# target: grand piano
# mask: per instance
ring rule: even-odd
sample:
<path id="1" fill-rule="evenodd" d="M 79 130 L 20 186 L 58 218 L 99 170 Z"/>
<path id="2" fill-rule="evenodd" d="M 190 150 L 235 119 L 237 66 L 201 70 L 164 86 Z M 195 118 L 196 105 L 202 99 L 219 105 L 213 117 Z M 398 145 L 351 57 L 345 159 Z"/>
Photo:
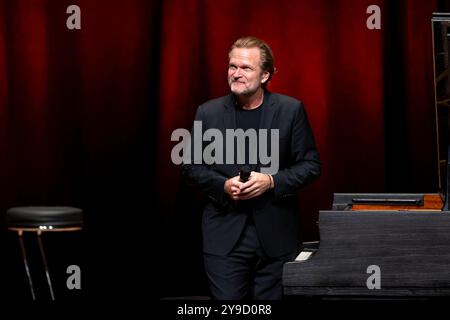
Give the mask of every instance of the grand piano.
<path id="1" fill-rule="evenodd" d="M 450 79 L 449 72 L 450 14 L 435 13 L 432 18 L 433 46 L 434 60 L 437 169 L 439 178 L 438 192 L 434 194 L 352 194 L 335 193 L 331 210 L 319 211 L 319 224 L 320 242 L 305 244 L 303 250 L 294 262 L 285 263 L 283 273 L 284 294 L 289 297 L 302 296 L 329 298 L 376 298 L 385 297 L 402 298 L 450 296 L 450 214 L 449 210 L 450 160 L 449 135 Z"/>

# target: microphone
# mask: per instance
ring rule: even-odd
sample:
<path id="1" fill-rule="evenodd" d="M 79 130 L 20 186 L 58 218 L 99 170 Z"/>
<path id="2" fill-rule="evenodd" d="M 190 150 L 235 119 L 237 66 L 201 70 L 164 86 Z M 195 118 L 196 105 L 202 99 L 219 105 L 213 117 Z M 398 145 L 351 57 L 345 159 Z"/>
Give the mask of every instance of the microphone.
<path id="1" fill-rule="evenodd" d="M 249 166 L 242 166 L 240 170 L 239 177 L 240 175 L 240 181 L 242 182 L 246 182 L 250 176 L 251 172 L 251 170 Z"/>

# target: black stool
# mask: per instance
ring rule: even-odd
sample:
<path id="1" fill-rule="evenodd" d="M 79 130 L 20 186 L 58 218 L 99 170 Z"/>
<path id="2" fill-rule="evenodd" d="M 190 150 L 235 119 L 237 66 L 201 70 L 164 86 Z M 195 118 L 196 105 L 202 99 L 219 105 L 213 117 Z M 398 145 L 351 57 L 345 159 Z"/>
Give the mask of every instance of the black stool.
<path id="1" fill-rule="evenodd" d="M 41 237 L 42 232 L 61 232 L 78 231 L 82 229 L 83 213 L 81 209 L 69 207 L 16 207 L 8 210 L 6 214 L 6 223 L 8 230 L 16 231 L 18 235 L 21 248 L 24 265 L 28 280 L 33 300 L 36 300 L 34 288 L 29 269 L 23 238 L 23 232 L 36 232 L 38 243 L 45 271 L 51 299 L 55 301 L 55 298 L 50 276 L 48 269 L 47 262 Z"/>

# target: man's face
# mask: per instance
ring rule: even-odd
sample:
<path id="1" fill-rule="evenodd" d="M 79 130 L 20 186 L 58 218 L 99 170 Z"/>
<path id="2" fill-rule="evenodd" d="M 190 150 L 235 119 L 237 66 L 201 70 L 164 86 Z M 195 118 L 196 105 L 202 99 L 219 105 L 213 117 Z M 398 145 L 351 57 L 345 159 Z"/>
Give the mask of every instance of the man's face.
<path id="1" fill-rule="evenodd" d="M 229 55 L 228 82 L 232 92 L 237 95 L 251 95 L 257 91 L 261 86 L 262 83 L 266 82 L 269 77 L 269 73 L 261 70 L 260 64 L 261 60 L 259 48 L 234 48 Z"/>

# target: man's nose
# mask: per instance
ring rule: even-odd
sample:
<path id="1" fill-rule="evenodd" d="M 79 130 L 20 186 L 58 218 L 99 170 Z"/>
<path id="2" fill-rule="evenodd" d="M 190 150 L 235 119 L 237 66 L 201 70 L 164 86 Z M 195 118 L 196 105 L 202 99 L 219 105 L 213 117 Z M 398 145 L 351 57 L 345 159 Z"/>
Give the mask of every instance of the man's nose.
<path id="1" fill-rule="evenodd" d="M 240 68 L 236 68 L 233 73 L 233 77 L 237 78 L 241 76 L 241 70 Z"/>

